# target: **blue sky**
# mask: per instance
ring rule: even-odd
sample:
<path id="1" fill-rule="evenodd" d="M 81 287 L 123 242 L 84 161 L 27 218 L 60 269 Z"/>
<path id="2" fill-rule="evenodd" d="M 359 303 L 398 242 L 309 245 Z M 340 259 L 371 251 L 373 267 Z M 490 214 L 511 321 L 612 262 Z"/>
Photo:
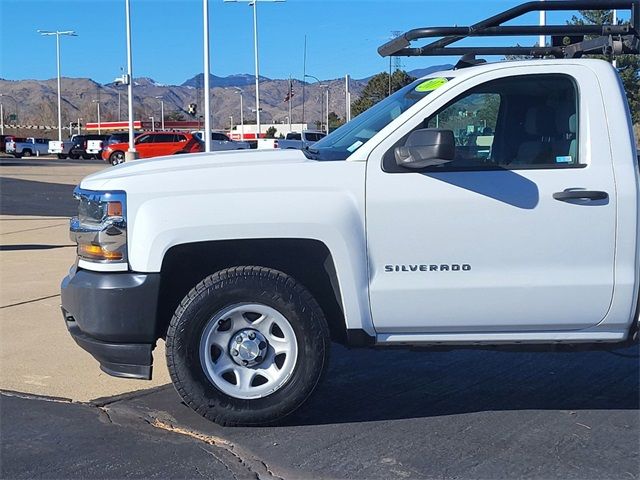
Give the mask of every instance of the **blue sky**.
<path id="1" fill-rule="evenodd" d="M 258 3 L 261 75 L 273 78 L 302 77 L 304 36 L 307 35 L 307 73 L 323 79 L 340 77 L 348 73 L 357 79 L 388 69 L 388 61 L 377 54 L 377 47 L 389 39 L 392 31 L 439 25 L 467 25 L 522 2 L 510 0 L 287 0 L 283 3 Z M 43 79 L 56 77 L 54 37 L 40 37 L 36 29 L 61 30 L 74 29 L 79 37 L 61 37 L 62 75 L 69 77 L 88 77 L 103 83 L 112 81 L 126 63 L 124 0 L 0 0 L 0 77 L 13 80 L 32 78 Z M 179 84 L 202 70 L 202 0 L 131 0 L 134 76 L 150 77 L 161 83 Z M 252 8 L 242 3 L 225 3 L 221 0 L 209 0 L 211 35 L 211 73 L 221 76 L 237 73 L 254 73 Z M 404 58 L 403 67 L 408 70 L 444 63 L 452 59 L 432 58 Z M 549 23 L 563 23 L 571 14 L 549 13 Z M 522 44 L 533 44 L 535 38 L 515 39 Z M 537 22 L 537 13 L 527 17 L 531 23 Z"/>

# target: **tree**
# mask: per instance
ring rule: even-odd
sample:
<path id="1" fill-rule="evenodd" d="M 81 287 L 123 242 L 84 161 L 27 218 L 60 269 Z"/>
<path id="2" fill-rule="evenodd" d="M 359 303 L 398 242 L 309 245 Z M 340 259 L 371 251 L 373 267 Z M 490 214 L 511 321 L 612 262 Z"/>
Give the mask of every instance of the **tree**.
<path id="1" fill-rule="evenodd" d="M 636 55 L 623 55 L 616 57 L 617 68 L 626 92 L 634 123 L 640 123 L 640 56 Z M 569 23 L 574 25 L 607 24 L 611 24 L 613 19 L 613 10 L 579 10 L 579 16 L 574 15 Z M 607 57 L 600 55 L 590 55 L 590 57 L 608 60 Z"/>
<path id="2" fill-rule="evenodd" d="M 383 72 L 372 77 L 364 88 L 360 98 L 353 102 L 351 107 L 353 116 L 358 115 L 388 96 L 389 92 L 389 73 Z M 392 93 L 411 83 L 415 79 L 402 70 L 396 70 L 391 76 L 391 91 Z"/>
<path id="3" fill-rule="evenodd" d="M 276 137 L 277 129 L 273 126 L 272 126 L 268 128 L 265 133 L 266 138 L 274 138 Z"/>
<path id="4" fill-rule="evenodd" d="M 185 118 L 182 112 L 178 111 L 172 111 L 167 115 L 165 116 L 166 120 L 173 121 L 183 121 L 186 119 Z"/>
<path id="5" fill-rule="evenodd" d="M 329 131 L 335 129 L 344 124 L 344 120 L 339 117 L 334 111 L 330 112 L 328 116 L 329 126 Z"/>

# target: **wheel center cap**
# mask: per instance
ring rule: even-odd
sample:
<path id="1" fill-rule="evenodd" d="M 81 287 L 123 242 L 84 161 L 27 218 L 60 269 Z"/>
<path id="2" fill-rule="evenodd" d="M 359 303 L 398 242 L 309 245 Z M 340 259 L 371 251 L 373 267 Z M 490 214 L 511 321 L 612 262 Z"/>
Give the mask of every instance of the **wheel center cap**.
<path id="1" fill-rule="evenodd" d="M 232 338 L 229 345 L 229 353 L 234 362 L 240 365 L 248 367 L 257 365 L 263 361 L 267 352 L 268 344 L 265 337 L 258 331 L 253 329 L 244 329 L 235 333 Z"/>

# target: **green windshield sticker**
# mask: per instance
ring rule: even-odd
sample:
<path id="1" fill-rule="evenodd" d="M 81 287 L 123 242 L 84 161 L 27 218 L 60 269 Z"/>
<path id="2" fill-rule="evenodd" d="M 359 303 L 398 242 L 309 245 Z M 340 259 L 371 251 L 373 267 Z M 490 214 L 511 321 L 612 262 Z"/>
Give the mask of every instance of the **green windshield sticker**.
<path id="1" fill-rule="evenodd" d="M 448 82 L 448 78 L 433 78 L 426 81 L 418 85 L 415 89 L 415 91 L 420 92 L 430 92 L 435 90 L 439 88 Z"/>

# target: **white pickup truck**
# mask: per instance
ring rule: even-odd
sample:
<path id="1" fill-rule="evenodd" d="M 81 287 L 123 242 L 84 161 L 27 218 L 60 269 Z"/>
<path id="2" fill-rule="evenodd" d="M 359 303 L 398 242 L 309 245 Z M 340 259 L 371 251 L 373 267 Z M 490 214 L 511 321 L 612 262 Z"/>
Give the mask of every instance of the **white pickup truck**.
<path id="1" fill-rule="evenodd" d="M 296 132 L 292 132 L 287 134 L 285 139 L 281 139 L 276 141 L 274 148 L 287 149 L 303 149 L 309 147 L 326 136 L 324 132 L 319 131 L 305 130 L 300 133 Z"/>
<path id="2" fill-rule="evenodd" d="M 39 138 L 28 137 L 23 141 L 17 141 L 13 140 L 6 143 L 5 151 L 17 158 L 35 156 L 46 155 L 48 152 L 48 140 Z"/>
<path id="3" fill-rule="evenodd" d="M 80 214 L 71 221 L 71 235 L 78 245 L 78 260 L 62 283 L 62 312 L 70 333 L 112 376 L 151 378 L 152 351 L 158 339 L 166 338 L 166 357 L 172 381 L 185 403 L 208 419 L 228 426 L 271 423 L 294 411 L 311 395 L 327 366 L 331 340 L 351 346 L 415 346 L 425 348 L 616 349 L 638 342 L 640 275 L 640 173 L 627 100 L 616 69 L 602 60 L 562 58 L 473 65 L 435 73 L 409 84 L 306 150 L 204 153 L 128 163 L 88 176 L 76 190 Z"/>
<path id="4" fill-rule="evenodd" d="M 52 155 L 56 155 L 60 159 L 65 159 L 70 156 L 70 152 L 74 144 L 75 138 L 79 136 L 74 134 L 69 139 L 65 140 L 52 140 L 48 142 L 48 153 Z"/>

